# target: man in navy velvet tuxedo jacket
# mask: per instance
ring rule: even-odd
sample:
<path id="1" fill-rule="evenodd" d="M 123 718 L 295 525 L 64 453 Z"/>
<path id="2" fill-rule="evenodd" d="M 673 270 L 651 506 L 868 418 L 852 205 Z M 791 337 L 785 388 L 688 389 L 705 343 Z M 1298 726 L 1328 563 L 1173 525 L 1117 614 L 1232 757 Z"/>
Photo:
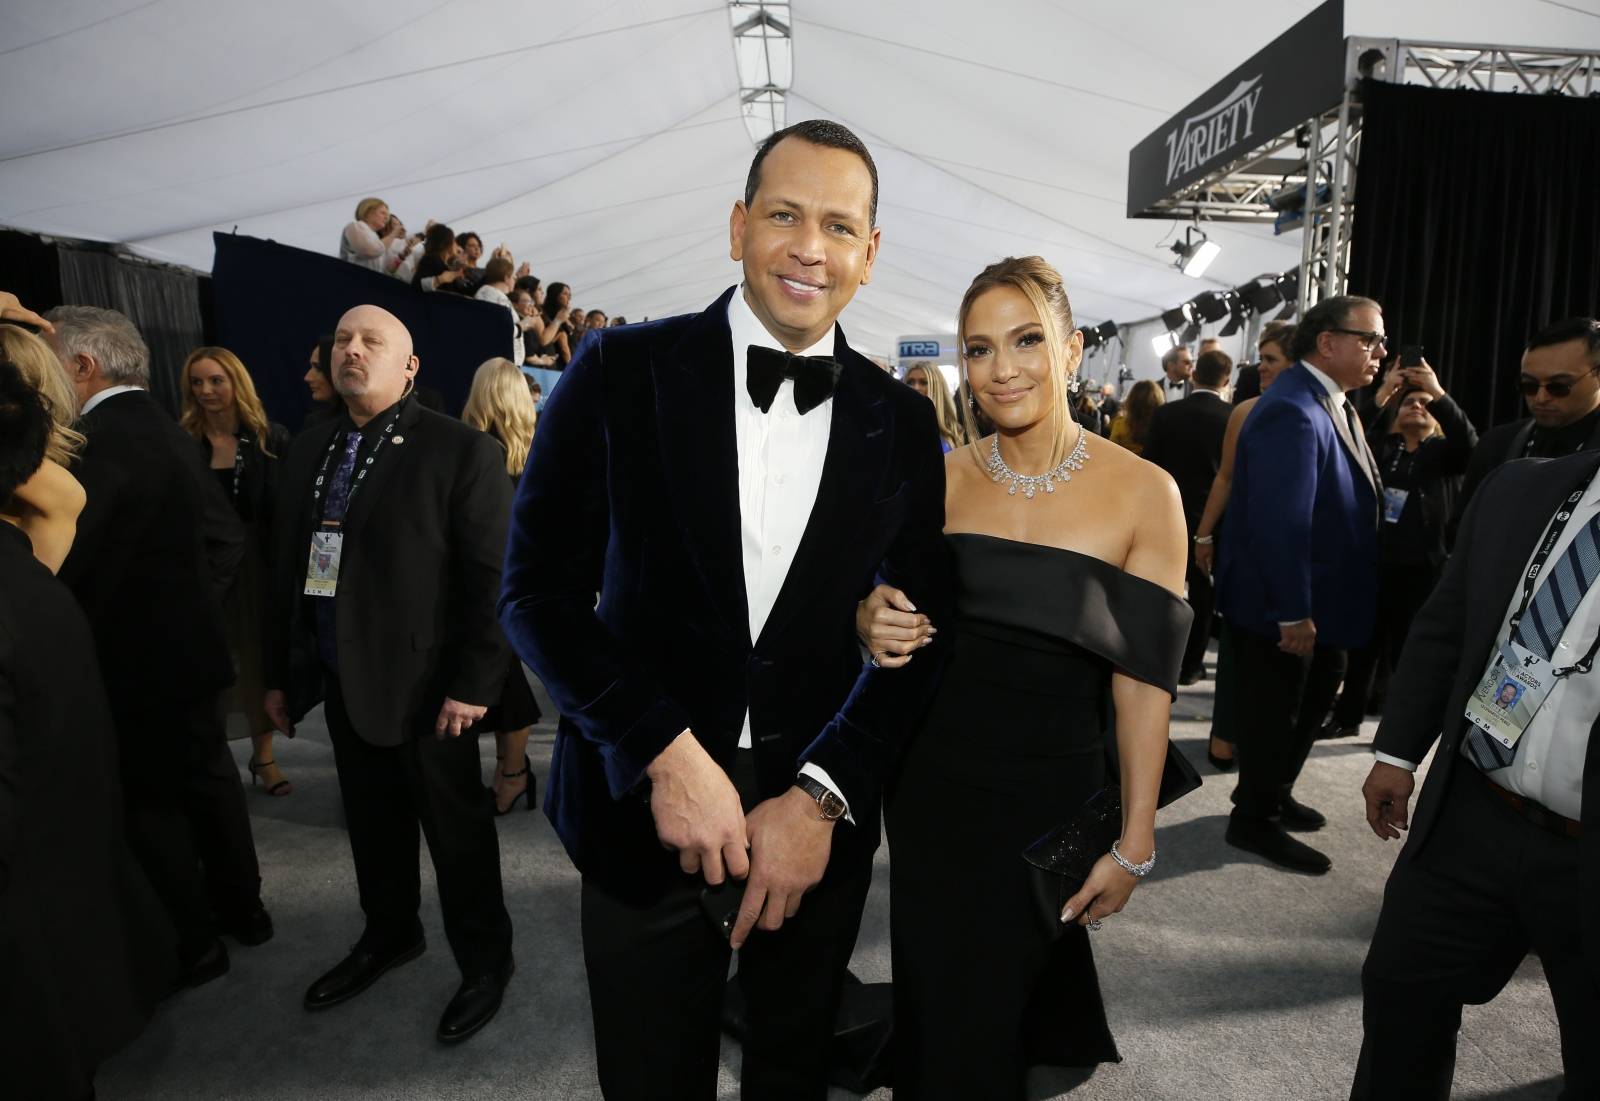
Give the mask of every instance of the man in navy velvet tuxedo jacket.
<path id="1" fill-rule="evenodd" d="M 1240 434 L 1218 573 L 1219 604 L 1228 623 L 1243 697 L 1239 735 L 1240 774 L 1226 840 L 1292 870 L 1321 875 L 1331 866 L 1325 855 L 1284 832 L 1321 828 L 1324 816 L 1294 800 L 1290 791 L 1343 676 L 1343 651 L 1365 645 L 1372 631 L 1376 608 L 1377 527 L 1382 490 L 1379 472 L 1346 394 L 1374 378 L 1385 346 L 1381 309 L 1369 299 L 1342 295 L 1314 305 L 1296 329 L 1291 351 L 1298 361 L 1263 394 Z"/>
<path id="2" fill-rule="evenodd" d="M 952 604 L 950 568 L 942 534 L 944 485 L 941 445 L 930 405 L 849 348 L 834 319 L 869 276 L 877 247 L 875 167 L 858 138 L 833 123 L 800 123 L 763 144 L 730 222 L 731 252 L 745 278 L 701 314 L 592 333 L 548 399 L 514 509 L 500 616 L 516 650 L 543 679 L 562 715 L 545 809 L 583 877 L 583 931 L 602 1089 L 608 1099 L 715 1097 L 721 994 L 732 947 L 748 1007 L 742 1083 L 745 1098 L 824 1098 L 829 1038 L 878 843 L 880 788 L 931 695 L 942 660 L 938 644 L 913 665 L 887 671 L 863 662 L 852 629 L 856 605 L 879 576 L 904 589 L 936 623 Z"/>

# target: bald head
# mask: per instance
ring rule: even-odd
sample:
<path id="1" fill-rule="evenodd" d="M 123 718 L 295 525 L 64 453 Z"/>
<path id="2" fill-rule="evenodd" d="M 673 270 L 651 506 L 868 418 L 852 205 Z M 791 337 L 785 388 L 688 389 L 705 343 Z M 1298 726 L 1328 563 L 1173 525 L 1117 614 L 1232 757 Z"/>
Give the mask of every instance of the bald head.
<path id="1" fill-rule="evenodd" d="M 409 331 L 397 317 L 378 306 L 362 305 L 349 310 L 340 320 L 335 332 L 332 362 L 332 381 L 337 392 L 344 397 L 353 419 L 359 425 L 403 397 L 419 366 Z"/>

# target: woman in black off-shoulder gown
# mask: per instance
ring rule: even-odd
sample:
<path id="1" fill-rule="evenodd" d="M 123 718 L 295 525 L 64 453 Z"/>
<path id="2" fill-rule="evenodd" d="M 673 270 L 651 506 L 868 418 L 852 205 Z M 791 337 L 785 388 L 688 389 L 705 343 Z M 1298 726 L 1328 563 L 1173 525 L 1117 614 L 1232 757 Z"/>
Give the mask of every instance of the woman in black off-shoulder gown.
<path id="1" fill-rule="evenodd" d="M 1041 916 L 1023 850 L 1072 818 L 1101 787 L 1119 782 L 1125 808 L 1122 846 L 1132 863 L 1154 858 L 1154 816 L 1168 717 L 1192 613 L 1179 595 L 1187 549 L 1177 493 L 1166 474 L 1072 424 L 1057 402 L 1082 354 L 1058 272 L 1037 258 L 1001 261 L 980 275 L 962 304 L 963 401 L 975 400 L 1000 433 L 947 457 L 947 540 L 957 568 L 956 622 L 931 625 L 953 640 L 936 694 L 886 790 L 885 813 L 890 855 L 895 1101 L 1022 1098 L 1030 1065 L 1087 1066 L 1120 1059 L 1106 1019 L 1091 947 L 1091 930 L 1120 910 L 1139 880 L 1104 855 L 1066 923 Z M 890 669 L 917 658 L 911 615 L 882 614 L 899 594 L 882 586 L 864 603 L 858 625 L 877 662 Z M 1051 351 L 1039 335 L 1045 323 L 1057 324 L 1061 342 Z M 1120 781 L 1107 762 L 1116 746 L 1125 764 Z M 1052 309 L 1040 319 L 1030 288 Z M 1055 424 L 1068 424 L 1064 442 L 1051 436 Z M 1033 470 L 1053 472 L 1049 486 Z"/>

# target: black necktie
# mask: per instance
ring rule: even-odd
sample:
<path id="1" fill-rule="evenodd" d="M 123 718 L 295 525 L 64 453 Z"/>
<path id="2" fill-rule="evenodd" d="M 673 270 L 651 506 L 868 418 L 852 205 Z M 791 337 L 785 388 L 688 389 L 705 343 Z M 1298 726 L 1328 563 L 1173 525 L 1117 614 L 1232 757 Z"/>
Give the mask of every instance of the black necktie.
<path id="1" fill-rule="evenodd" d="M 793 379 L 796 409 L 803 416 L 831 396 L 842 368 L 836 360 L 823 356 L 800 356 L 785 351 L 751 345 L 747 353 L 747 389 L 752 399 L 764 414 L 768 412 L 784 379 Z"/>

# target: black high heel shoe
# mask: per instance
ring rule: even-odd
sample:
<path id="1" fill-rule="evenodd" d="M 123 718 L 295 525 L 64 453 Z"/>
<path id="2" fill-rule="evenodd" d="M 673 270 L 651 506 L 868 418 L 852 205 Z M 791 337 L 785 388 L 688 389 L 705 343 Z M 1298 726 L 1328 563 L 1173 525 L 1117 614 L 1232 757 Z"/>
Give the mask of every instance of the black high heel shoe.
<path id="1" fill-rule="evenodd" d="M 257 782 L 266 783 L 260 776 L 260 772 L 266 768 L 275 766 L 275 760 L 262 762 L 251 758 L 247 766 L 252 777 L 252 788 Z M 267 795 L 278 797 L 286 796 L 292 793 L 292 784 L 286 778 L 282 778 L 275 783 L 266 786 Z"/>
<path id="2" fill-rule="evenodd" d="M 1228 772 L 1234 769 L 1237 763 L 1237 757 L 1219 757 L 1211 750 L 1211 740 L 1208 740 L 1207 757 L 1212 766 L 1222 772 Z"/>
<path id="3" fill-rule="evenodd" d="M 523 770 L 511 773 L 499 772 L 500 776 L 507 778 L 527 776 L 525 788 L 502 810 L 495 800 L 495 816 L 504 816 L 514 809 L 517 801 L 525 797 L 526 802 L 525 809 L 530 812 L 536 808 L 535 776 L 531 770 L 531 762 L 525 753 Z M 491 798 L 494 799 L 495 793 L 491 787 Z"/>

